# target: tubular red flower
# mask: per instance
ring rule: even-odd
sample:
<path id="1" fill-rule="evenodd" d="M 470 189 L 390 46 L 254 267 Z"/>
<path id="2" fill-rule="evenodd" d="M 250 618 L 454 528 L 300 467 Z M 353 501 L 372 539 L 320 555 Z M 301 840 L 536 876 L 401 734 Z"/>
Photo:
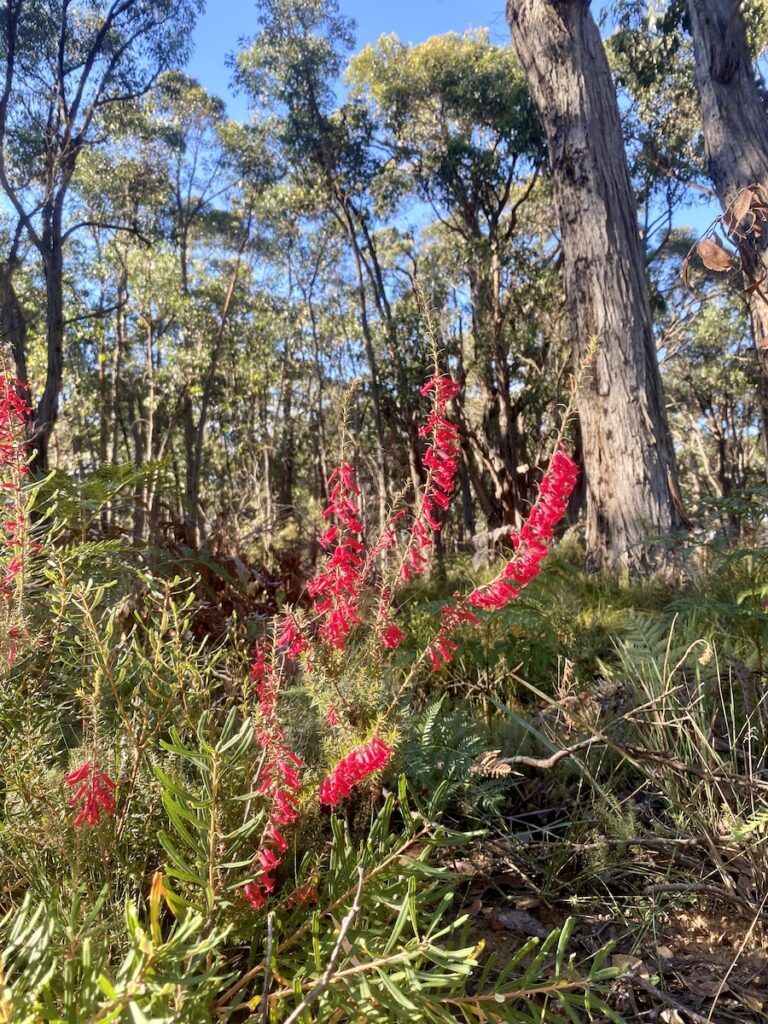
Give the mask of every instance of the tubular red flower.
<path id="1" fill-rule="evenodd" d="M 432 535 L 443 527 L 438 510 L 445 510 L 449 507 L 458 465 L 458 428 L 446 418 L 448 404 L 458 393 L 458 386 L 449 376 L 434 373 L 420 390 L 424 396 L 434 393 L 433 409 L 425 425 L 419 428 L 419 436 L 431 438 L 423 460 L 428 472 L 427 482 L 411 532 L 400 572 L 400 581 L 406 581 L 414 574 L 423 573 L 428 561 L 421 552 L 432 545 Z"/>
<path id="2" fill-rule="evenodd" d="M 348 463 L 343 463 L 331 473 L 328 481 L 329 501 L 323 516 L 335 520 L 321 537 L 321 544 L 329 553 L 322 568 L 307 585 L 307 592 L 314 600 L 314 608 L 321 618 L 319 635 L 334 648 L 343 650 L 350 631 L 361 622 L 358 612 L 358 606 L 362 584 L 362 571 L 365 563 L 363 542 L 360 538 L 363 532 L 359 503 L 360 490 L 355 480 L 353 468 Z"/>
<path id="3" fill-rule="evenodd" d="M 258 882 L 254 881 L 246 884 L 243 891 L 246 897 L 254 910 L 259 910 L 266 906 L 267 901 L 266 897 L 263 893 Z"/>
<path id="4" fill-rule="evenodd" d="M 405 633 L 395 624 L 390 622 L 382 627 L 379 634 L 383 646 L 388 649 L 395 649 L 400 645 L 405 637 Z"/>
<path id="5" fill-rule="evenodd" d="M 283 621 L 283 628 L 275 643 L 277 647 L 285 650 L 285 656 L 291 660 L 296 659 L 309 648 L 309 644 L 301 632 L 292 615 L 286 615 Z"/>
<path id="6" fill-rule="evenodd" d="M 515 554 L 506 564 L 500 574 L 488 584 L 473 591 L 468 598 L 469 602 L 479 608 L 500 609 L 519 596 L 520 590 L 531 582 L 540 573 L 542 563 L 548 552 L 548 543 L 554 535 L 554 530 L 563 517 L 578 477 L 578 468 L 564 451 L 558 450 L 554 453 L 549 470 L 542 480 L 536 502 L 521 530 L 512 537 Z"/>
<path id="7" fill-rule="evenodd" d="M 392 755 L 392 749 L 375 735 L 368 743 L 356 747 L 340 760 L 329 775 L 322 782 L 318 791 L 318 798 L 321 804 L 334 806 L 349 795 L 353 787 L 387 765 Z"/>
<path id="8" fill-rule="evenodd" d="M 92 761 L 87 761 L 77 769 L 64 776 L 64 781 L 74 792 L 68 801 L 71 806 L 82 803 L 82 807 L 72 823 L 77 827 L 84 823 L 94 825 L 99 822 L 102 811 L 110 816 L 115 814 L 115 801 L 112 794 L 117 784 Z"/>
<path id="9" fill-rule="evenodd" d="M 255 727 L 256 737 L 265 752 L 265 760 L 260 778 L 259 793 L 268 799 L 270 805 L 269 816 L 262 844 L 254 857 L 259 866 L 259 877 L 244 887 L 244 894 L 254 909 L 258 910 L 267 904 L 267 895 L 274 891 L 276 880 L 273 873 L 279 866 L 289 845 L 279 827 L 294 823 L 298 816 L 298 795 L 302 785 L 299 774 L 304 762 L 288 747 L 278 719 L 277 706 L 280 679 L 271 658 L 268 643 L 263 640 L 257 645 L 251 671 L 259 700 L 260 720 Z M 305 643 L 291 617 L 287 616 L 275 646 L 286 648 L 286 655 L 297 648 L 297 643 Z"/>

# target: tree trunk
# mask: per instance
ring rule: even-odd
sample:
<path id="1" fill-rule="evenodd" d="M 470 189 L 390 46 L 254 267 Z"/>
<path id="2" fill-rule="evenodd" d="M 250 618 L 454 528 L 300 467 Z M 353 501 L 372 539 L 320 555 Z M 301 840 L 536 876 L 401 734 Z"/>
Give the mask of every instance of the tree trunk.
<path id="1" fill-rule="evenodd" d="M 687 0 L 695 53 L 695 77 L 700 103 L 708 172 L 724 210 L 744 187 L 760 183 L 768 189 L 768 112 L 757 81 L 754 65 L 748 50 L 744 21 L 738 0 Z M 765 280 L 761 287 L 746 294 L 759 371 L 759 397 L 762 423 L 764 452 L 768 471 L 768 304 Z M 757 273 L 768 274 L 768 234 L 764 233 L 761 239 L 754 239 Z"/>
<path id="2" fill-rule="evenodd" d="M 661 563 L 665 549 L 644 540 L 650 533 L 666 533 L 681 526 L 675 459 L 667 421 L 653 335 L 635 203 L 628 173 L 615 92 L 603 46 L 587 0 L 508 0 L 507 13 L 514 46 L 546 132 L 564 256 L 566 294 L 576 367 L 582 366 L 592 336 L 600 345 L 579 400 L 587 491 L 587 546 L 589 563 L 596 568 L 642 572 Z"/>
<path id="3" fill-rule="evenodd" d="M 4 348 L 2 354 L 4 359 L 7 350 L 12 355 L 15 375 L 23 384 L 28 385 L 26 354 L 26 324 L 23 311 L 14 287 L 12 279 L 15 267 L 7 261 L 0 261 L 0 342 Z M 3 366 L 4 371 L 8 372 L 11 368 Z"/>
<path id="4" fill-rule="evenodd" d="M 340 198 L 339 203 L 354 261 L 360 322 L 368 366 L 375 427 L 375 459 L 378 506 L 378 523 L 380 532 L 384 530 L 387 522 L 388 476 L 386 467 L 384 423 L 379 371 L 369 319 L 365 283 L 363 260 L 352 216 L 345 201 Z"/>
<path id="5" fill-rule="evenodd" d="M 64 331 L 63 296 L 63 259 L 60 232 L 52 233 L 46 247 L 47 254 L 43 261 L 46 293 L 46 330 L 47 360 L 45 385 L 36 411 L 35 428 L 32 444 L 35 450 L 32 465 L 35 470 L 44 473 L 49 469 L 49 444 L 59 413 L 59 399 L 63 382 L 63 353 Z"/>

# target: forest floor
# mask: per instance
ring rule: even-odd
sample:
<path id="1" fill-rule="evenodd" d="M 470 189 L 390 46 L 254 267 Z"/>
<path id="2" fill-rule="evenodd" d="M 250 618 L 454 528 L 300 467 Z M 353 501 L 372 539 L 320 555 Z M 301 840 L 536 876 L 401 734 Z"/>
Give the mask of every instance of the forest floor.
<path id="1" fill-rule="evenodd" d="M 485 742 L 512 756 L 513 775 L 482 780 L 504 794 L 498 804 L 473 806 L 470 791 L 459 802 L 468 823 L 486 831 L 476 843 L 454 856 L 450 865 L 465 881 L 461 910 L 471 918 L 473 935 L 503 964 L 530 938 L 541 939 L 572 918 L 571 949 L 585 960 L 611 942 L 610 964 L 622 969 L 610 1005 L 626 1021 L 663 1021 L 667 1024 L 724 1024 L 768 1021 L 768 837 L 766 745 L 766 677 L 760 655 L 767 619 L 757 575 L 748 580 L 734 572 L 740 554 L 734 552 L 726 573 L 703 576 L 699 585 L 643 584 L 626 588 L 572 574 L 564 563 L 553 563 L 545 580 L 486 638 L 486 657 L 467 650 L 449 698 L 460 708 L 462 695 L 497 721 Z M 553 755 L 591 740 L 594 744 L 552 764 Z M 500 659 L 508 667 L 493 676 L 480 669 Z M 485 758 L 473 747 L 475 774 Z M 508 726 L 498 726 L 498 711 Z"/>
<path id="2" fill-rule="evenodd" d="M 501 853 L 492 845 L 485 845 L 452 866 L 467 877 L 464 911 L 472 918 L 472 938 L 483 942 L 486 956 L 494 952 L 501 963 L 508 961 L 531 936 L 541 939 L 570 918 L 576 920 L 571 935 L 571 948 L 587 958 L 608 942 L 615 943 L 610 963 L 622 969 L 622 977 L 613 992 L 613 1005 L 626 1021 L 662 1020 L 670 1024 L 703 1024 L 730 1024 L 735 1021 L 762 1023 L 768 1016 L 768 919 L 691 886 L 684 909 L 656 902 L 651 913 L 647 907 L 624 908 L 613 913 L 606 907 L 589 908 L 545 901 L 510 853 Z M 649 901 L 664 886 L 647 886 Z"/>

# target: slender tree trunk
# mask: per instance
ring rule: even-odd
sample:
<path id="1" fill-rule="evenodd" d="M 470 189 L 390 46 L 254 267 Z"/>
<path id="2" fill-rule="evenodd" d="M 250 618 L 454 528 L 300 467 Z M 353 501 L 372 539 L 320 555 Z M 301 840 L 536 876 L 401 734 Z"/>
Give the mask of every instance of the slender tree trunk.
<path id="1" fill-rule="evenodd" d="M 127 265 L 123 262 L 118 277 L 116 295 L 117 307 L 115 317 L 115 343 L 111 363 L 110 403 L 111 409 L 111 441 L 109 454 L 106 460 L 116 465 L 119 460 L 121 392 L 120 382 L 122 370 L 123 358 L 126 351 L 126 327 L 125 308 L 127 303 L 128 291 Z"/>
<path id="2" fill-rule="evenodd" d="M 587 545 L 589 562 L 593 567 L 641 572 L 659 563 L 665 550 L 642 541 L 650 533 L 667 532 L 681 526 L 675 459 L 667 422 L 653 335 L 635 203 L 626 163 L 616 97 L 604 49 L 587 0 L 508 0 L 507 15 L 515 49 L 546 132 L 564 255 L 566 293 L 576 366 L 583 364 L 591 337 L 596 337 L 600 348 L 579 402 L 587 487 Z"/>
<path id="3" fill-rule="evenodd" d="M 724 210 L 741 190 L 750 185 L 760 184 L 768 188 L 768 109 L 758 84 L 755 68 L 748 50 L 744 21 L 738 0 L 687 0 L 695 53 L 695 77 L 700 103 L 708 172 Z M 759 371 L 759 394 L 766 470 L 768 474 L 768 299 L 768 275 L 759 288 L 746 294 Z M 760 239 L 754 239 L 757 274 L 768 274 L 768 234 L 764 233 Z"/>
<path id="4" fill-rule="evenodd" d="M 339 200 L 355 267 L 359 314 L 369 372 L 376 441 L 375 446 L 375 462 L 378 496 L 378 518 L 380 531 L 384 529 L 387 521 L 388 477 L 386 468 L 384 424 L 379 371 L 369 319 L 365 284 L 364 265 L 352 217 L 347 206 L 343 200 Z"/>
<path id="5" fill-rule="evenodd" d="M 296 511 L 294 502 L 295 448 L 295 427 L 293 415 L 293 393 L 294 383 L 292 369 L 292 354 L 287 340 L 284 346 L 280 404 L 281 414 L 280 432 L 276 455 L 275 466 L 277 470 L 276 489 L 278 500 L 278 524 L 283 525 L 293 517 Z"/>
<path id="6" fill-rule="evenodd" d="M 47 353 L 45 386 L 36 410 L 35 427 L 32 443 L 35 453 L 32 464 L 37 471 L 45 472 L 49 467 L 49 449 L 51 436 L 58 417 L 60 396 L 63 380 L 64 315 L 63 310 L 63 255 L 59 213 L 55 211 L 50 215 L 50 222 L 43 234 L 44 255 L 43 262 L 46 302 L 46 343 Z"/>
<path id="7" fill-rule="evenodd" d="M 26 324 L 22 308 L 13 284 L 14 265 L 3 260 L 0 264 L 0 341 L 4 349 L 11 353 L 14 364 L 14 371 L 17 378 L 25 384 L 28 382 L 26 357 Z"/>

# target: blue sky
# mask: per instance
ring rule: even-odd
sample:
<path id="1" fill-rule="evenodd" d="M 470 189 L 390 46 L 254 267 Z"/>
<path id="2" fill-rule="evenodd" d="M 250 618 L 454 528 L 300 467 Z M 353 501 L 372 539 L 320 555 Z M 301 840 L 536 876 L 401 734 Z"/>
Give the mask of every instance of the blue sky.
<path id="1" fill-rule="evenodd" d="M 509 42 L 509 33 L 505 20 L 505 0 L 366 0 L 340 0 L 341 11 L 357 22 L 357 48 L 376 41 L 384 33 L 396 33 L 404 42 L 417 43 L 431 36 L 451 31 L 462 32 L 469 28 L 487 28 L 494 42 L 502 46 Z M 248 114 L 243 98 L 232 94 L 230 83 L 231 74 L 226 64 L 226 57 L 238 49 L 240 41 L 252 36 L 258 31 L 255 0 L 207 0 L 207 10 L 199 20 L 194 35 L 194 52 L 187 69 L 208 91 L 225 99 L 231 116 L 244 120 Z M 694 207 L 679 212 L 675 219 L 677 224 L 693 224 L 702 231 L 718 211 L 710 203 L 708 208 L 694 199 Z M 605 4 L 593 1 L 592 8 L 596 18 Z"/>
<path id="2" fill-rule="evenodd" d="M 461 32 L 468 28 L 487 28 L 495 42 L 503 44 L 510 39 L 504 16 L 504 0 L 390 0 L 384 3 L 365 0 L 341 0 L 342 12 L 357 21 L 357 36 L 358 48 L 375 41 L 384 33 L 395 33 L 404 41 L 414 43 L 451 30 Z M 237 117 L 244 117 L 244 106 L 238 98 L 229 96 L 230 73 L 225 62 L 227 55 L 237 49 L 239 40 L 253 35 L 257 30 L 254 0 L 208 0 L 207 10 L 198 23 L 194 37 L 195 50 L 187 70 L 210 91 L 227 99 L 230 112 Z"/>

